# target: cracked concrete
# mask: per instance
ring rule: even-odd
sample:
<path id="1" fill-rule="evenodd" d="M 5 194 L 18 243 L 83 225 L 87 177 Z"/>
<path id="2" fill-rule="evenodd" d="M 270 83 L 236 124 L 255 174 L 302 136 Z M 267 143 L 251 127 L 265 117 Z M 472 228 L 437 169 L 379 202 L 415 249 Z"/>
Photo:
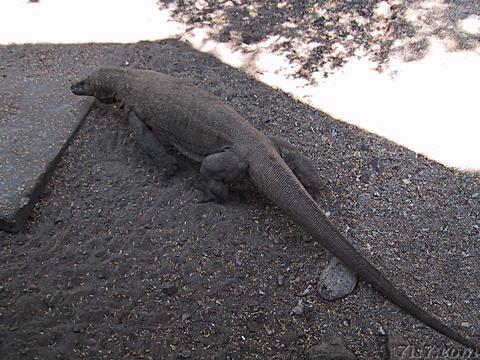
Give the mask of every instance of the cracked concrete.
<path id="1" fill-rule="evenodd" d="M 15 231 L 21 230 L 44 184 L 54 168 L 56 162 L 87 114 L 94 99 L 77 99 L 68 94 L 65 80 L 49 78 L 50 79 L 33 79 L 13 81 L 8 88 L 3 89 L 0 129 L 0 230 Z"/>

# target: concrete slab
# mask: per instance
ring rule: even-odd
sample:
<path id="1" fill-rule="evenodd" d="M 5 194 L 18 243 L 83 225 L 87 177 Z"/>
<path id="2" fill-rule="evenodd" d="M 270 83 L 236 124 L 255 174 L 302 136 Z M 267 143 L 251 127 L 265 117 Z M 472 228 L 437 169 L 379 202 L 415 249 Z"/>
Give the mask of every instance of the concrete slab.
<path id="1" fill-rule="evenodd" d="M 93 100 L 73 95 L 70 90 L 70 83 L 90 73 L 101 66 L 117 66 L 131 62 L 133 47 L 127 48 L 123 45 L 109 44 L 71 45 L 38 44 L 0 46 L 0 230 L 17 231 L 22 229 L 40 193 L 42 186 L 48 179 L 63 151 L 68 145 L 91 107 Z"/>
<path id="2" fill-rule="evenodd" d="M 8 88 L 2 90 L 0 116 L 0 229 L 14 232 L 22 229 L 37 199 L 42 187 L 47 180 L 60 156 L 81 124 L 93 103 L 93 99 L 81 98 L 74 97 L 69 93 L 68 82 L 60 76 L 58 79 L 49 78 L 37 79 L 25 79 L 9 82 Z"/>

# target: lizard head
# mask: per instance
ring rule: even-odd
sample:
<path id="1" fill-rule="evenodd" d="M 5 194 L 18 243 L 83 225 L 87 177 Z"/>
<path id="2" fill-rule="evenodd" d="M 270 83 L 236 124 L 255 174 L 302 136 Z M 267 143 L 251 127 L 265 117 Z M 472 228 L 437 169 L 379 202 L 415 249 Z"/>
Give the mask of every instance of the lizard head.
<path id="1" fill-rule="evenodd" d="M 86 79 L 82 80 L 71 85 L 71 90 L 75 95 L 94 96 L 94 87 L 92 82 L 90 79 L 86 78 Z"/>
<path id="2" fill-rule="evenodd" d="M 116 95 L 112 85 L 111 86 L 111 81 L 106 81 L 103 75 L 103 71 L 96 71 L 91 75 L 84 79 L 72 84 L 71 86 L 71 90 L 75 95 L 88 96 L 93 96 L 99 100 L 104 103 L 113 103 L 117 101 Z"/>

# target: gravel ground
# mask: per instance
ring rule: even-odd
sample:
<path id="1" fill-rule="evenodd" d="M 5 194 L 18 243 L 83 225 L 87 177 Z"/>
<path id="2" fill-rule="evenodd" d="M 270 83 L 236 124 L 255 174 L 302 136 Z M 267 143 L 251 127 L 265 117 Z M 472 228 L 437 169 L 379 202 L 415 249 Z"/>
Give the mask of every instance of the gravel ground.
<path id="1" fill-rule="evenodd" d="M 357 356 L 370 359 L 386 358 L 386 334 L 399 333 L 413 346 L 446 348 L 451 342 L 389 303 L 363 281 L 351 296 L 333 303 L 324 302 L 315 292 L 301 296 L 309 285 L 315 287 L 329 255 L 246 182 L 235 186 L 231 199 L 224 205 L 198 203 L 198 165 L 182 159 L 180 173 L 168 181 L 132 140 L 121 113 L 113 107 L 95 107 L 61 161 L 36 208 L 25 234 L 0 233 L 0 351 L 5 359 L 99 358 L 104 359 L 143 358 L 261 358 L 284 359 L 303 358 L 306 350 L 326 336 L 339 335 Z M 158 70 L 187 79 L 231 103 L 266 134 L 285 135 L 317 164 L 327 190 L 320 204 L 335 225 L 401 289 L 442 320 L 469 335 L 478 336 L 480 300 L 479 275 L 480 175 L 451 170 L 386 140 L 334 119 L 258 82 L 177 41 L 118 46 L 9 46 L 0 48 L 1 69 L 7 74 L 34 71 L 41 53 L 48 61 L 68 56 L 85 63 L 108 56 L 130 66 Z M 302 298 L 306 312 L 299 316 L 291 313 Z"/>

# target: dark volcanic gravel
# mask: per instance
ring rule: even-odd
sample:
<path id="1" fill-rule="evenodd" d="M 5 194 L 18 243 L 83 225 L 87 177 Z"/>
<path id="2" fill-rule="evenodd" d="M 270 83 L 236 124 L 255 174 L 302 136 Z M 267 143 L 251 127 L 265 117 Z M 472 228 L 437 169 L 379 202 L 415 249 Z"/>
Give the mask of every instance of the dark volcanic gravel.
<path id="1" fill-rule="evenodd" d="M 198 165 L 182 159 L 180 173 L 166 181 L 161 170 L 144 155 L 129 135 L 122 113 L 112 107 L 96 106 L 68 150 L 43 195 L 24 234 L 0 234 L 0 353 L 4 359 L 110 359 L 229 358 L 288 359 L 303 358 L 306 350 L 327 336 L 339 336 L 357 356 L 370 359 L 386 357 L 386 337 L 380 333 L 399 333 L 412 345 L 445 348 L 450 342 L 394 306 L 362 281 L 352 295 L 333 303 L 325 302 L 313 291 L 301 297 L 308 285 L 315 287 L 329 255 L 252 188 L 248 182 L 234 186 L 231 199 L 224 205 L 198 203 Z M 473 336 L 480 325 L 479 256 L 480 197 L 479 174 L 453 171 L 377 136 L 335 120 L 176 41 L 123 46 L 117 56 L 132 66 L 162 71 L 187 79 L 230 102 L 259 128 L 269 134 L 284 134 L 316 162 L 327 190 L 320 206 L 331 214 L 330 219 L 364 255 L 385 272 L 392 281 L 441 320 Z M 80 55 L 95 47 L 89 46 L 54 46 L 54 55 L 76 51 Z M 0 55 L 10 51 L 22 55 L 23 47 L 0 47 Z M 291 313 L 302 298 L 304 314 Z M 11 62 L 9 71 L 29 71 L 18 66 Z M 30 48 L 31 57 L 44 48 Z"/>

